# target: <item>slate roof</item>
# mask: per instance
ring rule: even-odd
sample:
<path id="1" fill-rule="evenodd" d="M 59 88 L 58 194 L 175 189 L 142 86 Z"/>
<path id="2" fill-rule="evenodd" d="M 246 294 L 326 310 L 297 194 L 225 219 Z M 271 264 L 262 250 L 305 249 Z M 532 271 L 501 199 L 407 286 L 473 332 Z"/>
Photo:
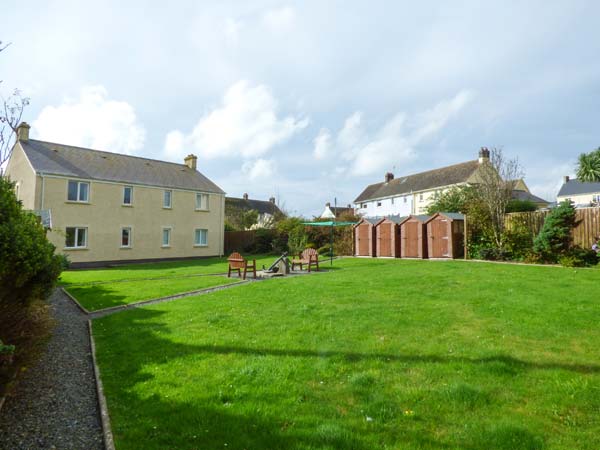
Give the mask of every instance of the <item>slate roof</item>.
<path id="1" fill-rule="evenodd" d="M 453 220 L 464 220 L 464 215 L 460 213 L 450 212 L 440 212 L 438 213 Z M 433 216 L 434 215 L 430 216 L 428 220 L 432 218 Z"/>
<path id="2" fill-rule="evenodd" d="M 547 201 L 530 193 L 526 191 L 520 190 L 513 190 L 512 193 L 512 199 L 530 201 L 534 203 L 541 203 L 548 204 L 551 203 Z"/>
<path id="3" fill-rule="evenodd" d="M 269 214 L 273 215 L 277 213 L 282 213 L 276 204 L 272 203 L 269 201 L 258 200 L 238 198 L 232 197 L 226 197 L 225 201 L 226 211 L 226 215 L 229 209 L 238 209 L 246 211 L 251 210 L 256 210 L 260 214 Z"/>
<path id="4" fill-rule="evenodd" d="M 36 172 L 40 173 L 97 180 L 192 190 L 214 193 L 225 193 L 218 186 L 201 173 L 186 166 L 186 165 L 84 148 L 30 139 L 18 141 Z"/>
<path id="5" fill-rule="evenodd" d="M 562 185 L 558 194 L 559 197 L 564 196 L 577 195 L 595 193 L 600 193 L 600 182 L 581 182 L 576 179 L 572 179 Z"/>
<path id="6" fill-rule="evenodd" d="M 478 168 L 479 164 L 478 159 L 424 172 L 396 178 L 387 183 L 383 182 L 370 185 L 353 201 L 357 203 L 364 201 L 411 193 L 465 182 L 469 179 Z"/>

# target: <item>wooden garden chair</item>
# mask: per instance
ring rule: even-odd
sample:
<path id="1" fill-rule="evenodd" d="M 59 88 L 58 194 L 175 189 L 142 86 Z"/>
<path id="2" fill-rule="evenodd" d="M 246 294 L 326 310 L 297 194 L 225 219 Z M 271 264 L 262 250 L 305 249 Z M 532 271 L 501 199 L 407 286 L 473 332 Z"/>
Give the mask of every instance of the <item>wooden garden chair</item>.
<path id="1" fill-rule="evenodd" d="M 229 262 L 228 271 L 228 277 L 231 277 L 231 272 L 237 270 L 239 276 L 246 280 L 247 271 L 251 270 L 256 279 L 256 261 L 254 258 L 251 265 L 243 256 L 236 252 L 233 252 L 228 258 L 228 264 Z M 243 276 L 241 271 L 243 268 Z"/>
<path id="2" fill-rule="evenodd" d="M 292 270 L 294 270 L 295 266 L 300 266 L 300 270 L 302 270 L 304 265 L 308 265 L 308 272 L 311 272 L 311 267 L 315 265 L 317 272 L 319 269 L 319 262 L 318 258 L 319 256 L 317 251 L 312 248 L 307 248 L 299 255 L 298 259 L 293 258 L 292 263 Z"/>

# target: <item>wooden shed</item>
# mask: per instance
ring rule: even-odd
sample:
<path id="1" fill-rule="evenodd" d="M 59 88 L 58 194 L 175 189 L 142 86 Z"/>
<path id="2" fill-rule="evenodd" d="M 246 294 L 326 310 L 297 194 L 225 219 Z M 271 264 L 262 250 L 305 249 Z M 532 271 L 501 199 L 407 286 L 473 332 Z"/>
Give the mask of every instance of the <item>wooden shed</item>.
<path id="1" fill-rule="evenodd" d="M 355 251 L 355 256 L 368 256 L 372 257 L 376 256 L 376 249 L 375 226 L 381 219 L 362 218 L 354 227 Z"/>
<path id="2" fill-rule="evenodd" d="M 457 213 L 444 213 L 438 212 L 432 216 L 426 221 L 428 241 L 428 252 L 429 258 L 459 258 L 464 256 L 464 215 Z"/>
<path id="3" fill-rule="evenodd" d="M 375 226 L 376 244 L 376 255 L 382 257 L 390 257 L 399 258 L 401 250 L 401 242 L 400 223 L 407 217 L 393 216 L 389 216 L 379 221 Z"/>
<path id="4" fill-rule="evenodd" d="M 426 215 L 410 215 L 400 223 L 401 243 L 401 258 L 428 258 L 428 252 L 427 227 L 425 223 L 430 217 Z"/>

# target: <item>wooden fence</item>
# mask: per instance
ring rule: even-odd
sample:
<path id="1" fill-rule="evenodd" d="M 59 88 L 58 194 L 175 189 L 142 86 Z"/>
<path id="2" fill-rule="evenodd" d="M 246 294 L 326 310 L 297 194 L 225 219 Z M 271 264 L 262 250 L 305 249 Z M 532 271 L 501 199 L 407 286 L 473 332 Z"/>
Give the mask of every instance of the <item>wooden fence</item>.
<path id="1" fill-rule="evenodd" d="M 591 248 L 595 237 L 600 236 L 600 207 L 585 208 L 576 209 L 576 225 L 573 231 L 573 243 L 584 248 Z M 536 211 L 534 212 L 529 212 L 511 213 L 506 215 L 506 225 L 509 229 L 519 223 L 523 224 L 529 228 L 536 237 L 543 225 L 545 219 L 550 211 Z"/>
<path id="2" fill-rule="evenodd" d="M 228 255 L 234 251 L 243 252 L 246 247 L 253 244 L 255 240 L 256 234 L 256 230 L 251 230 L 249 231 L 226 231 L 224 237 L 224 249 L 225 255 Z"/>

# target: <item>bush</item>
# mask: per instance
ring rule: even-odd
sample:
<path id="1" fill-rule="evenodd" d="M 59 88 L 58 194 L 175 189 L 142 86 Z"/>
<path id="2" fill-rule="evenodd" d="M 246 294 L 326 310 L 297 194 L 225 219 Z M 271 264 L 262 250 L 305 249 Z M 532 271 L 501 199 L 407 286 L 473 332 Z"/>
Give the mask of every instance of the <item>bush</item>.
<path id="1" fill-rule="evenodd" d="M 535 239 L 533 249 L 542 261 L 552 263 L 558 262 L 559 258 L 567 253 L 571 247 L 572 239 L 571 230 L 575 226 L 576 218 L 576 213 L 572 204 L 568 201 L 564 201 L 549 213 L 539 234 Z"/>
<path id="2" fill-rule="evenodd" d="M 579 247 L 573 247 L 566 253 L 559 257 L 559 262 L 562 266 L 567 267 L 588 267 L 592 266 L 597 265 L 599 261 L 596 252 L 592 250 Z"/>
<path id="3" fill-rule="evenodd" d="M 273 242 L 275 235 L 275 230 L 261 228 L 256 230 L 255 235 L 255 239 L 253 243 L 245 248 L 244 249 L 245 252 L 254 253 L 270 253 L 273 249 Z"/>
<path id="4" fill-rule="evenodd" d="M 328 256 L 330 255 L 331 247 L 330 245 L 326 245 L 321 247 L 317 250 L 320 256 Z"/>
<path id="5" fill-rule="evenodd" d="M 533 202 L 529 200 L 525 200 L 513 199 L 508 202 L 506 209 L 506 213 L 519 212 L 532 212 L 537 210 L 537 206 Z"/>

